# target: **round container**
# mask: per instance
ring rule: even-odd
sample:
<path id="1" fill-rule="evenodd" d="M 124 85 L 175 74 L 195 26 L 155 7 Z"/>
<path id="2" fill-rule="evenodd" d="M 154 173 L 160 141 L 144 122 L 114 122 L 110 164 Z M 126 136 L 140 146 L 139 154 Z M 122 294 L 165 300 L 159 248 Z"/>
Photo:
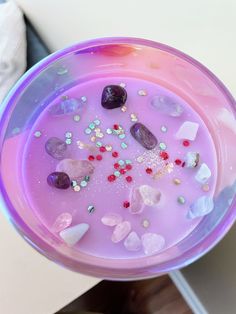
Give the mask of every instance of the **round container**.
<path id="1" fill-rule="evenodd" d="M 194 59 L 175 49 L 162 44 L 146 40 L 133 38 L 103 38 L 80 43 L 55 53 L 44 59 L 28 71 L 18 82 L 0 107 L 0 150 L 1 154 L 0 171 L 0 205 L 9 220 L 23 237 L 37 250 L 53 261 L 75 271 L 95 276 L 121 280 L 153 277 L 188 265 L 203 255 L 219 242 L 235 221 L 236 213 L 236 165 L 235 142 L 236 127 L 235 118 L 236 109 L 234 99 L 224 85 L 206 68 Z M 38 116 L 53 99 L 75 85 L 88 80 L 105 76 L 119 76 L 140 78 L 160 84 L 176 94 L 180 94 L 202 118 L 207 126 L 213 138 L 217 154 L 218 172 L 217 184 L 214 197 L 215 207 L 211 213 L 205 216 L 191 234 L 176 245 L 158 254 L 149 257 L 126 260 L 114 259 L 105 259 L 75 251 L 61 243 L 38 219 L 25 198 L 19 167 L 24 140 Z"/>

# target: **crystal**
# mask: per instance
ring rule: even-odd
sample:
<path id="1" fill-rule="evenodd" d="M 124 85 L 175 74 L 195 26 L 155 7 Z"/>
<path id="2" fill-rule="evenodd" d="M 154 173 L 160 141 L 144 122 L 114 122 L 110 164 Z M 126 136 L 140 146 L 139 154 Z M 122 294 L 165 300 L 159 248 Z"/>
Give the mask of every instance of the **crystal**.
<path id="1" fill-rule="evenodd" d="M 141 240 L 137 234 L 136 232 L 132 231 L 125 240 L 124 243 L 125 248 L 129 251 L 137 251 L 141 249 Z"/>
<path id="2" fill-rule="evenodd" d="M 131 226 L 130 222 L 126 221 L 124 221 L 116 225 L 111 238 L 112 242 L 117 243 L 121 241 L 129 234 L 131 230 Z"/>
<path id="3" fill-rule="evenodd" d="M 148 206 L 153 206 L 159 203 L 159 202 L 161 198 L 161 192 L 156 189 L 148 185 L 142 185 L 139 187 L 139 191 L 142 198 L 144 204 Z"/>
<path id="4" fill-rule="evenodd" d="M 202 163 L 198 171 L 195 176 L 196 181 L 197 181 L 202 184 L 207 182 L 207 181 L 211 176 L 211 171 L 208 166 L 204 163 Z"/>
<path id="5" fill-rule="evenodd" d="M 183 107 L 177 102 L 172 98 L 168 96 L 164 95 L 160 95 L 158 96 L 154 96 L 151 102 L 152 106 L 156 108 L 159 112 L 173 117 L 178 117 L 182 115 L 183 111 Z"/>
<path id="6" fill-rule="evenodd" d="M 85 234 L 88 230 L 89 229 L 89 225 L 86 223 L 81 223 L 79 224 L 61 231 L 60 234 L 60 236 L 68 246 L 72 246 L 76 244 Z"/>
<path id="7" fill-rule="evenodd" d="M 66 154 L 67 146 L 67 144 L 63 141 L 60 139 L 56 137 L 52 137 L 48 139 L 45 144 L 45 149 L 48 154 L 52 157 L 59 160 L 64 158 Z"/>
<path id="8" fill-rule="evenodd" d="M 195 152 L 188 152 L 186 155 L 185 160 L 185 164 L 187 168 L 193 168 L 197 167 L 198 163 L 199 163 L 200 157 L 199 153 Z"/>
<path id="9" fill-rule="evenodd" d="M 68 189 L 70 186 L 71 182 L 69 177 L 66 173 L 62 172 L 54 172 L 48 175 L 50 176 L 47 177 L 47 181 L 50 186 L 53 186 L 59 189 Z"/>
<path id="10" fill-rule="evenodd" d="M 104 225 L 109 226 L 115 226 L 122 222 L 122 218 L 119 214 L 113 213 L 107 213 L 106 215 L 102 217 L 101 221 Z"/>
<path id="11" fill-rule="evenodd" d="M 185 198 L 183 196 L 179 196 L 177 199 L 178 203 L 182 205 L 185 204 Z"/>
<path id="12" fill-rule="evenodd" d="M 59 103 L 55 104 L 49 108 L 49 113 L 54 116 L 58 116 L 62 115 L 73 114 L 79 111 L 83 108 L 83 106 L 82 102 L 77 99 L 73 98 L 68 98 L 70 99 L 65 99 L 63 100 Z"/>
<path id="13" fill-rule="evenodd" d="M 158 143 L 156 138 L 147 127 L 140 123 L 136 123 L 130 128 L 130 132 L 131 134 L 138 143 L 139 143 L 145 148 L 149 150 L 150 150 L 156 147 L 157 143 Z"/>
<path id="14" fill-rule="evenodd" d="M 212 211 L 214 207 L 214 203 L 212 197 L 208 196 L 203 196 L 199 198 L 191 205 L 190 204 L 190 209 L 187 214 L 187 218 L 192 219 L 198 217 L 204 216 L 208 214 Z"/>
<path id="15" fill-rule="evenodd" d="M 142 243 L 145 255 L 152 255 L 160 251 L 164 246 L 165 245 L 165 241 L 164 237 L 158 234 L 154 233 L 146 233 L 142 235 Z"/>
<path id="16" fill-rule="evenodd" d="M 71 180 L 74 179 L 79 179 L 92 174 L 94 171 L 94 167 L 92 163 L 87 160 L 78 160 L 68 159 L 64 159 L 58 163 L 56 167 L 56 171 L 60 172 L 64 172 L 69 176 Z"/>
<path id="17" fill-rule="evenodd" d="M 53 231 L 56 232 L 56 233 L 61 231 L 70 226 L 72 222 L 72 215 L 69 213 L 61 213 L 57 218 L 52 227 Z"/>
<path id="18" fill-rule="evenodd" d="M 180 127 L 176 134 L 176 138 L 179 139 L 184 139 L 194 141 L 196 137 L 198 131 L 199 125 L 198 123 L 193 122 L 189 121 L 185 121 Z"/>
<path id="19" fill-rule="evenodd" d="M 101 103 L 104 108 L 108 109 L 112 109 L 120 107 L 122 107 L 125 103 L 127 99 L 127 94 L 126 90 L 122 87 L 118 85 L 110 85 L 108 86 L 107 86 L 103 89 Z"/>
<path id="20" fill-rule="evenodd" d="M 142 213 L 144 209 L 144 205 L 142 197 L 140 192 L 138 188 L 134 188 L 131 190 L 130 201 L 131 205 L 129 209 L 129 212 L 132 214 L 138 214 Z"/>

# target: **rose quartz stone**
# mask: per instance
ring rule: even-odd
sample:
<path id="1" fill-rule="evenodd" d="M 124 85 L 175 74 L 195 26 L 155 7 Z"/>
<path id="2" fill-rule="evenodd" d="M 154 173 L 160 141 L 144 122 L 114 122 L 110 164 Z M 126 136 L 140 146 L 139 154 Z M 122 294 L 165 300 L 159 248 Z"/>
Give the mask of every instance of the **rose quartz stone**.
<path id="1" fill-rule="evenodd" d="M 132 231 L 125 240 L 124 243 L 125 248 L 130 251 L 138 251 L 141 247 L 142 245 L 141 240 L 137 234 L 136 232 Z"/>
<path id="2" fill-rule="evenodd" d="M 104 216 L 103 216 L 101 220 L 104 225 L 109 226 L 115 226 L 122 222 L 122 218 L 119 214 L 113 213 L 108 213 Z"/>
<path id="3" fill-rule="evenodd" d="M 140 193 L 144 204 L 148 206 L 153 206 L 159 203 L 161 196 L 161 195 L 160 191 L 148 185 L 142 185 L 139 187 L 139 191 Z"/>
<path id="4" fill-rule="evenodd" d="M 72 221 L 72 215 L 69 213 L 61 213 L 57 218 L 52 227 L 53 231 L 57 233 L 65 229 L 71 225 Z"/>
<path id="5" fill-rule="evenodd" d="M 130 222 L 126 221 L 124 221 L 116 225 L 116 226 L 114 230 L 111 238 L 112 242 L 117 243 L 121 241 L 129 234 L 131 230 L 131 226 Z"/>
<path id="6" fill-rule="evenodd" d="M 142 198 L 142 197 L 138 188 L 133 188 L 135 189 L 132 189 L 130 197 L 130 203 L 131 205 L 129 209 L 129 212 L 133 214 L 137 214 L 142 213 L 142 212 L 144 209 L 144 204 Z"/>
<path id="7" fill-rule="evenodd" d="M 87 175 L 91 175 L 93 173 L 94 169 L 94 167 L 91 162 L 90 162 L 86 160 L 78 160 L 68 159 L 64 159 L 57 164 L 56 171 L 61 172 L 65 172 L 70 178 L 71 179 L 76 179 L 81 178 Z"/>
<path id="8" fill-rule="evenodd" d="M 146 233 L 142 235 L 142 243 L 145 255 L 152 255 L 158 252 L 163 248 L 165 244 L 165 240 L 164 237 L 155 233 Z"/>

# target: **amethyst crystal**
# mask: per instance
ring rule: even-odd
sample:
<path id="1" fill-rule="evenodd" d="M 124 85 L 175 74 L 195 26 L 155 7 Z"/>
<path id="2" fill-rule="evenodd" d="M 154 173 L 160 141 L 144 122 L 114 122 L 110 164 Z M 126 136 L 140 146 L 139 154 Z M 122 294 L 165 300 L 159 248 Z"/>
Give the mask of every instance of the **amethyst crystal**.
<path id="1" fill-rule="evenodd" d="M 104 108 L 108 109 L 112 109 L 120 107 L 124 105 L 127 99 L 127 94 L 126 90 L 122 87 L 118 85 L 111 85 L 107 86 L 103 89 L 101 103 Z"/>
<path id="2" fill-rule="evenodd" d="M 68 175 L 66 173 L 62 172 L 54 172 L 48 175 L 50 176 L 47 177 L 47 181 L 49 185 L 55 187 L 59 189 L 68 189 L 70 186 L 70 179 Z"/>
<path id="3" fill-rule="evenodd" d="M 56 137 L 50 137 L 45 144 L 45 149 L 48 154 L 54 158 L 60 160 L 64 158 L 66 153 L 67 145 L 65 142 L 60 139 Z"/>
<path id="4" fill-rule="evenodd" d="M 131 134 L 135 139 L 138 142 L 145 148 L 148 150 L 154 149 L 156 146 L 158 142 L 156 138 L 147 127 L 140 123 L 135 123 L 130 129 Z"/>

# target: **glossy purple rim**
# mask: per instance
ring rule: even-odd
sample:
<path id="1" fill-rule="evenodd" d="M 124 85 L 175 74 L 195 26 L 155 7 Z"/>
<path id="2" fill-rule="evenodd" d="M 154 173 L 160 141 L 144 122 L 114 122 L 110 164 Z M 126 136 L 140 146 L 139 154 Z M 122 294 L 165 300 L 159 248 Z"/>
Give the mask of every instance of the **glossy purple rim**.
<path id="1" fill-rule="evenodd" d="M 169 261 L 154 265 L 147 266 L 140 269 L 137 268 L 132 270 L 127 268 L 119 269 L 115 269 L 87 263 L 79 262 L 57 251 L 31 230 L 29 226 L 25 224 L 10 201 L 4 186 L 0 172 L 0 205 L 4 208 L 1 208 L 7 217 L 25 239 L 37 250 L 48 258 L 73 270 L 82 272 L 89 275 L 98 276 L 114 279 L 143 278 L 150 277 L 184 267 L 188 265 L 202 256 L 215 246 L 224 236 L 233 224 L 236 218 L 236 201 L 235 199 L 218 226 L 200 242 L 184 253 L 180 256 Z M 168 52 L 183 59 L 197 68 L 214 83 L 227 99 L 232 108 L 233 112 L 236 114 L 235 100 L 228 90 L 224 85 L 213 73 L 200 63 L 191 57 L 176 49 L 163 44 L 148 40 L 136 38 L 122 37 L 110 37 L 85 41 L 74 45 L 54 53 L 39 62 L 23 75 L 10 92 L 0 107 L 0 143 L 2 146 L 4 125 L 7 123 L 7 117 L 16 99 L 25 88 L 31 81 L 35 77 L 48 65 L 65 55 L 72 52 L 93 46 L 108 44 L 133 44 L 151 47 Z"/>

